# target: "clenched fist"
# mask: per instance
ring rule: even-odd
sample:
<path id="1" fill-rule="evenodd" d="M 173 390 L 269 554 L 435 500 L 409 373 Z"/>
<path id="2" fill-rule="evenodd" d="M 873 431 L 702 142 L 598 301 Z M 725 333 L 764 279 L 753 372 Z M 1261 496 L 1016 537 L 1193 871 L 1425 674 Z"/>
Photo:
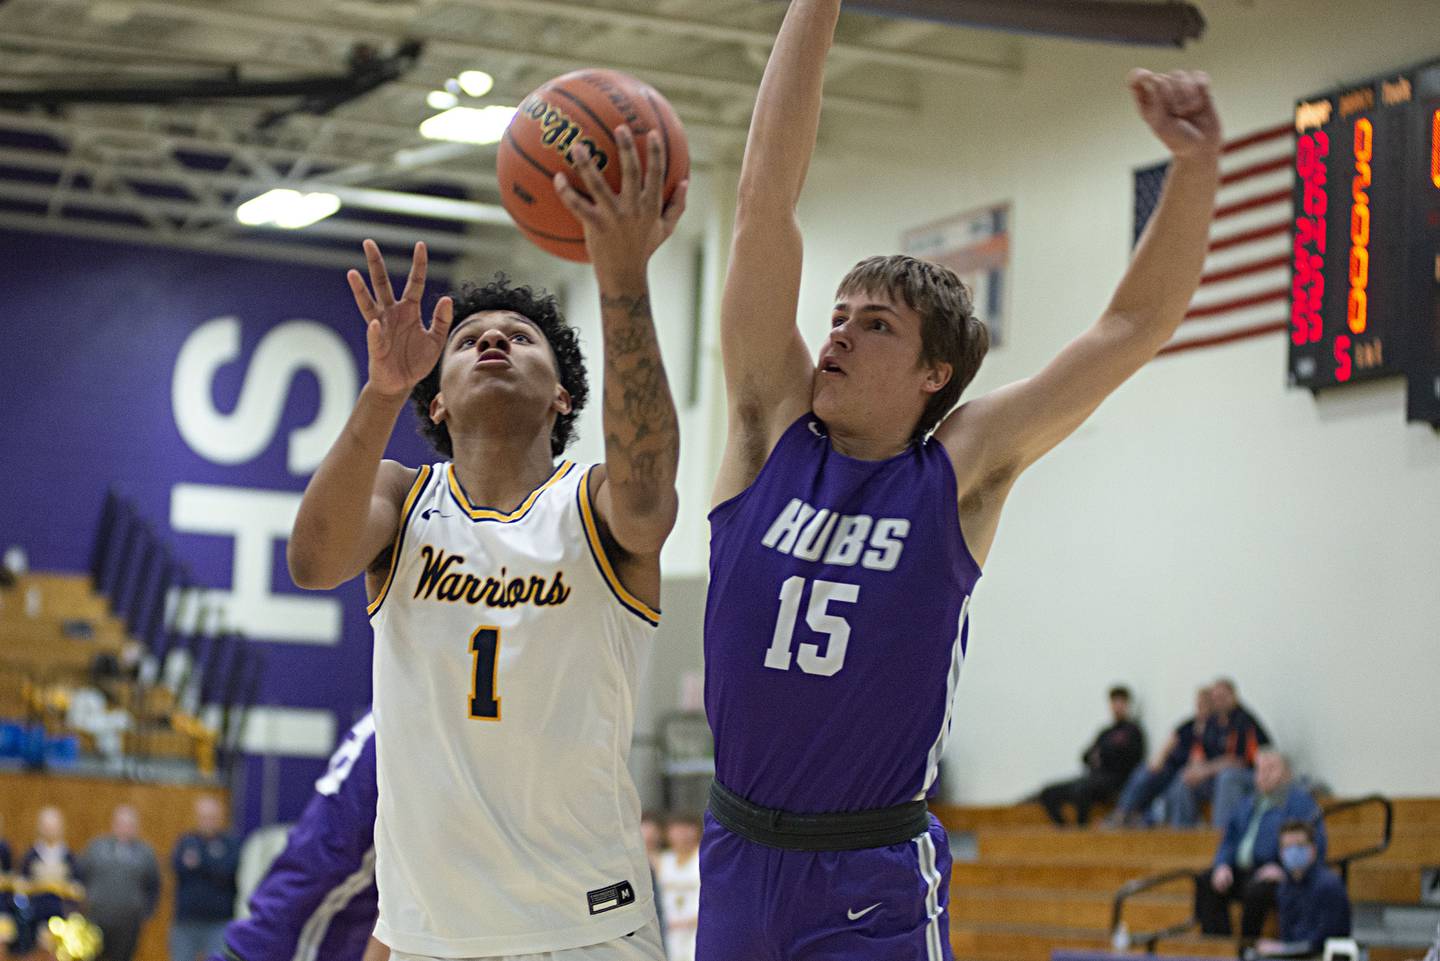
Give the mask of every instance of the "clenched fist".
<path id="1" fill-rule="evenodd" d="M 1156 135 L 1177 159 L 1207 155 L 1217 156 L 1221 147 L 1221 124 L 1210 95 L 1208 75 L 1202 72 L 1181 71 L 1159 74 L 1137 68 L 1129 76 L 1129 84 L 1141 116 Z"/>

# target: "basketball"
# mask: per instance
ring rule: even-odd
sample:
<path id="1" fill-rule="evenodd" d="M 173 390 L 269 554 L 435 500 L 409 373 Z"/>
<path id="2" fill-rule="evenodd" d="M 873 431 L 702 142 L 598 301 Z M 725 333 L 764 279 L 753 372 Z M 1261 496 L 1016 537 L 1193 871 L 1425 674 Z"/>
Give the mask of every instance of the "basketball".
<path id="1" fill-rule="evenodd" d="M 617 192 L 621 185 L 621 167 L 613 130 L 626 123 L 634 133 L 642 167 L 647 161 L 643 138 L 652 130 L 658 132 L 667 158 L 663 192 L 667 203 L 689 172 L 689 149 L 683 126 L 669 102 L 654 88 L 626 74 L 606 69 L 583 69 L 550 80 L 524 98 L 503 137 L 496 159 L 502 202 L 522 233 L 539 247 L 559 257 L 578 262 L 588 262 L 582 225 L 562 204 L 552 182 L 554 174 L 573 165 L 575 147 L 587 146 L 606 181 Z"/>

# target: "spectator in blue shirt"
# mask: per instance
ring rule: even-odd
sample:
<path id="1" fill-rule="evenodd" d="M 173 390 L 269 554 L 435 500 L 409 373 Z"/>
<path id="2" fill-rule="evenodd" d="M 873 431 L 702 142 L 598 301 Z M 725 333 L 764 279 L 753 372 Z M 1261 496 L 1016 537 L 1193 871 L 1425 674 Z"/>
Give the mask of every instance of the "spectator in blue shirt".
<path id="1" fill-rule="evenodd" d="M 175 845 L 172 861 L 176 877 L 176 908 L 170 935 L 171 961 L 195 961 L 222 950 L 225 926 L 233 917 L 237 891 L 236 879 L 240 847 L 239 840 L 225 830 L 225 813 L 220 801 L 212 796 L 202 796 L 195 804 L 196 830 L 181 837 Z"/>
<path id="2" fill-rule="evenodd" d="M 1256 793 L 1240 802 L 1227 823 L 1210 872 L 1199 879 L 1196 891 L 1196 912 L 1205 934 L 1232 934 L 1228 906 L 1231 900 L 1243 901 L 1241 938 L 1252 940 L 1259 937 L 1267 914 L 1275 906 L 1278 887 L 1287 874 L 1281 864 L 1280 827 L 1293 819 L 1315 824 L 1316 859 L 1323 859 L 1327 842 L 1318 806 L 1308 791 L 1293 783 L 1288 761 L 1276 751 L 1264 748 L 1256 754 L 1255 771 Z"/>
<path id="3" fill-rule="evenodd" d="M 1343 881 L 1320 860 L 1316 844 L 1315 831 L 1309 822 L 1302 820 L 1286 821 L 1280 832 L 1280 859 L 1286 874 L 1278 892 L 1280 940 L 1263 939 L 1257 944 L 1258 953 L 1266 956 L 1308 957 L 1321 955 L 1327 938 L 1351 936 L 1351 906 Z"/>

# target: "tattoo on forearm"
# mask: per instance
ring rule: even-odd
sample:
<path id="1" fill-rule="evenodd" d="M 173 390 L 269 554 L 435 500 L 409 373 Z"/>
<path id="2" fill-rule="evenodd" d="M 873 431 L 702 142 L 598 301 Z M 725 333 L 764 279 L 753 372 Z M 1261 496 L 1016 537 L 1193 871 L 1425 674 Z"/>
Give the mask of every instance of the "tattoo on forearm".
<path id="1" fill-rule="evenodd" d="M 658 490 L 673 485 L 678 464 L 678 422 L 654 329 L 648 293 L 612 295 L 602 292 L 601 301 L 604 336 L 604 420 L 607 466 L 611 482 Z"/>

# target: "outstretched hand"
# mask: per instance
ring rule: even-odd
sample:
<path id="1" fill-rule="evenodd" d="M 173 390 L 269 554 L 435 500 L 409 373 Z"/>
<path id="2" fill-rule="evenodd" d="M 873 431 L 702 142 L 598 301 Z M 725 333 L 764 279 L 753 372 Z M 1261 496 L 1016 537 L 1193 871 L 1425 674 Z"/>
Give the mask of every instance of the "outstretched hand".
<path id="1" fill-rule="evenodd" d="M 406 395 L 433 369 L 443 350 L 453 319 L 453 300 L 447 296 L 437 302 L 428 329 L 422 322 L 420 309 L 428 260 L 425 244 L 417 242 L 406 286 L 399 300 L 395 298 L 382 256 L 374 240 L 365 240 L 364 248 L 373 294 L 358 270 L 351 269 L 346 275 L 357 306 L 367 325 L 367 342 L 369 361 L 369 383 L 380 394 L 390 396 Z"/>
<path id="2" fill-rule="evenodd" d="M 1217 156 L 1221 147 L 1221 127 L 1218 115 L 1210 95 L 1209 76 L 1203 72 L 1182 71 L 1160 74 L 1137 68 L 1130 73 L 1128 82 L 1142 118 L 1177 159 L 1195 156 Z"/>
<path id="3" fill-rule="evenodd" d="M 628 126 L 621 125 L 614 132 L 620 155 L 622 176 L 620 192 L 612 190 L 595 165 L 592 155 L 583 146 L 575 151 L 574 171 L 588 198 L 578 191 L 562 171 L 554 175 L 554 186 L 563 204 L 582 224 L 591 261 L 598 270 L 644 268 L 654 251 L 672 234 L 685 208 L 688 180 L 681 183 L 667 205 L 663 197 L 666 164 L 661 140 L 653 130 L 646 137 L 647 162 L 642 173 L 636 142 Z"/>

